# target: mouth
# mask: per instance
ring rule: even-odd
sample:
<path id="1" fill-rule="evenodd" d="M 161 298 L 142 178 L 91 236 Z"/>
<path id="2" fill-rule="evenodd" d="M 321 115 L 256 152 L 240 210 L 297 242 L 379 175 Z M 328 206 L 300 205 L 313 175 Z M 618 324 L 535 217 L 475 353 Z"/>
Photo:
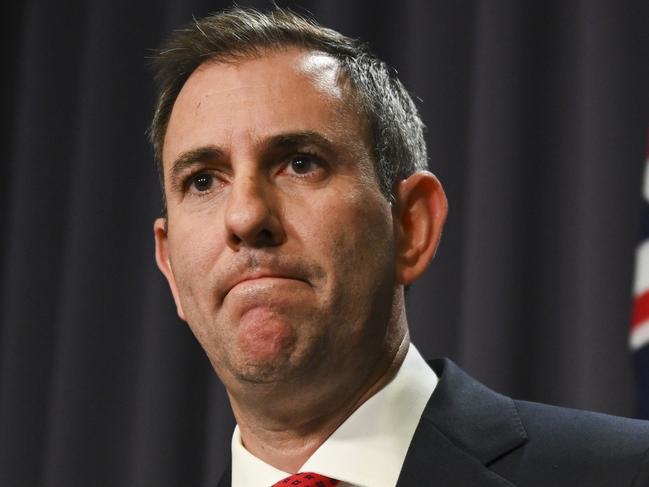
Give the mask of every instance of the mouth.
<path id="1" fill-rule="evenodd" d="M 232 291 L 242 288 L 267 287 L 279 285 L 284 285 L 293 282 L 308 284 L 308 282 L 302 278 L 297 276 L 282 273 L 268 272 L 254 272 L 241 275 L 234 279 L 226 288 L 223 298 L 224 300 Z"/>

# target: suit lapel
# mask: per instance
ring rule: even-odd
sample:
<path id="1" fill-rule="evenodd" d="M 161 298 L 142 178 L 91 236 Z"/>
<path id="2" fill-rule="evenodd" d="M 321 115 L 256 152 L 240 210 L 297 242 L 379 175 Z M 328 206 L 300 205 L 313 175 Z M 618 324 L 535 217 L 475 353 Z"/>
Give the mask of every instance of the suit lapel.
<path id="1" fill-rule="evenodd" d="M 527 436 L 521 422 L 513 401 L 492 391 L 471 378 L 449 360 L 435 360 L 430 363 L 440 379 L 436 389 L 425 409 L 410 446 L 397 486 L 404 487 L 419 485 L 451 486 L 456 487 L 513 485 L 487 468 L 492 461 L 519 447 L 527 441 Z"/>

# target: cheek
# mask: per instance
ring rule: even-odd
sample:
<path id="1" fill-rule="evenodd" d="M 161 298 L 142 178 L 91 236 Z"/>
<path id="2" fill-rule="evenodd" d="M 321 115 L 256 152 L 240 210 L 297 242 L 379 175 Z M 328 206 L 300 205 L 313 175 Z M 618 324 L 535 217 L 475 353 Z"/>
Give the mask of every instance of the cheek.
<path id="1" fill-rule="evenodd" d="M 303 239 L 308 242 L 319 242 L 317 258 L 323 259 L 330 279 L 329 285 L 331 294 L 342 304 L 353 309 L 359 306 L 370 307 L 371 296 L 375 295 L 378 287 L 391 284 L 394 256 L 392 218 L 390 207 L 381 194 L 377 195 L 351 191 L 320 207 L 313 213 L 320 218 L 311 218 L 309 232 Z"/>
<path id="2" fill-rule="evenodd" d="M 210 269 L 214 266 L 215 252 L 214 228 L 207 225 L 193 223 L 189 225 L 187 221 L 183 219 L 182 223 L 169 228 L 170 256 L 179 295 L 187 323 L 198 341 L 208 354 L 212 354 L 214 332 L 211 317 L 215 306 L 210 278 Z"/>
<path id="3" fill-rule="evenodd" d="M 198 215 L 186 216 L 175 218 L 171 214 L 169 222 L 169 248 L 172 265 L 180 294 L 181 300 L 191 299 L 195 294 L 199 294 L 209 283 L 208 277 L 211 269 L 214 265 L 222 247 L 219 243 L 219 232 L 216 223 L 217 219 L 202 218 Z"/>
<path id="4" fill-rule="evenodd" d="M 329 210 L 329 215 L 335 215 L 331 219 L 331 227 L 329 231 L 336 237 L 332 242 L 334 251 L 340 253 L 344 249 L 345 254 L 340 257 L 356 266 L 356 271 L 362 273 L 366 265 L 376 266 L 377 264 L 381 266 L 389 264 L 385 261 L 386 254 L 392 247 L 392 215 L 388 203 L 381 197 L 369 197 L 365 194 L 352 192 L 340 206 Z"/>

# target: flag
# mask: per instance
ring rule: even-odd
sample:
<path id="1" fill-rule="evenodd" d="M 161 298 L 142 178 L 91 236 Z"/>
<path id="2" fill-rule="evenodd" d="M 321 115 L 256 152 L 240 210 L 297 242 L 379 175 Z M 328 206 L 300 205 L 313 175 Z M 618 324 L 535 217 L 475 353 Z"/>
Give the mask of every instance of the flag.
<path id="1" fill-rule="evenodd" d="M 649 420 L 649 147 L 648 145 L 645 167 L 643 190 L 643 215 L 641 241 L 636 252 L 636 271 L 633 290 L 634 294 L 630 339 L 630 347 L 633 354 L 633 361 L 636 377 L 636 388 L 638 404 L 638 416 Z"/>

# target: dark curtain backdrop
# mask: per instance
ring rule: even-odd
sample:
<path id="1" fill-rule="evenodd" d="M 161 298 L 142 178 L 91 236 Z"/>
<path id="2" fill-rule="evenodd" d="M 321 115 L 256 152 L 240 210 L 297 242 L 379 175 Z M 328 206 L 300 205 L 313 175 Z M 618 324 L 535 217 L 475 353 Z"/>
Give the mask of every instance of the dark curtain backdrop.
<path id="1" fill-rule="evenodd" d="M 410 290 L 409 311 L 413 340 L 426 356 L 448 355 L 493 388 L 516 397 L 625 415 L 634 415 L 633 385 L 627 341 L 634 254 L 638 225 L 649 97 L 648 55 L 649 5 L 646 1 L 363 1 L 323 0 L 289 4 L 312 12 L 322 23 L 365 41 L 397 70 L 420 104 L 427 127 L 431 168 L 444 183 L 450 202 L 450 215 L 438 256 L 424 278 Z M 1 132 L 4 157 L 0 172 L 0 486 L 212 486 L 227 458 L 233 421 L 224 391 L 185 324 L 176 317 L 169 291 L 153 261 L 152 222 L 162 208 L 145 131 L 151 115 L 153 88 L 146 58 L 173 27 L 225 6 L 227 2 L 91 0 L 77 3 L 30 1 L 3 8 L 5 129 Z M 266 7 L 266 1 L 240 4 Z"/>

